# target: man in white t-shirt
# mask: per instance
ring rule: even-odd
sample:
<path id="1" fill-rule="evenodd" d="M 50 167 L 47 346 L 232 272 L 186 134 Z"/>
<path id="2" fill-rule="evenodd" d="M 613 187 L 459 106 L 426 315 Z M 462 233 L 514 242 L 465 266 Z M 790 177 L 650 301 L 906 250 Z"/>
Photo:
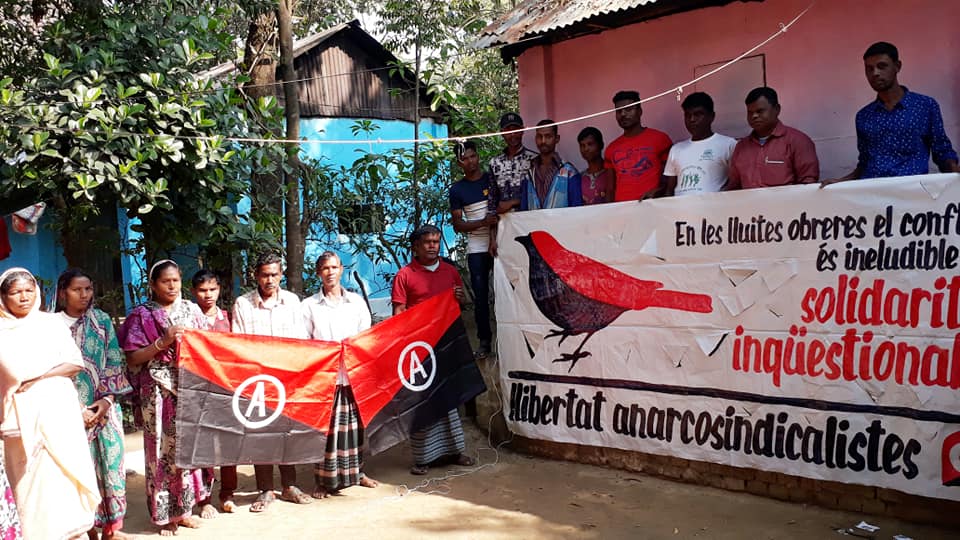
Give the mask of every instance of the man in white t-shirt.
<path id="1" fill-rule="evenodd" d="M 721 191 L 727 182 L 731 156 L 736 145 L 736 139 L 712 132 L 712 123 L 715 119 L 714 104 L 712 98 L 704 92 L 696 92 L 688 96 L 682 103 L 685 126 L 692 138 L 676 143 L 670 150 L 664 172 L 667 189 L 666 196 L 677 196 Z"/>

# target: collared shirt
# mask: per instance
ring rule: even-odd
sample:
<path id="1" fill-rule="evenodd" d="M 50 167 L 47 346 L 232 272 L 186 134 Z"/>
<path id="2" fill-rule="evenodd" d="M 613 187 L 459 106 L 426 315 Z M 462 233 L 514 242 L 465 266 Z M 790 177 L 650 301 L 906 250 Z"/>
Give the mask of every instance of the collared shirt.
<path id="1" fill-rule="evenodd" d="M 232 332 L 258 335 L 306 339 L 307 335 L 304 328 L 299 299 L 294 293 L 280 289 L 276 297 L 265 303 L 261 298 L 257 288 L 235 299 L 232 314 Z"/>
<path id="2" fill-rule="evenodd" d="M 738 142 L 731 157 L 726 190 L 747 189 L 817 182 L 819 178 L 819 164 L 814 143 L 807 135 L 800 131 L 778 122 L 769 137 L 762 144 L 754 132 Z"/>
<path id="3" fill-rule="evenodd" d="M 210 324 L 210 330 L 220 332 L 231 332 L 231 324 L 227 312 L 221 308 L 216 308 L 216 315 L 212 317 L 205 315 Z"/>
<path id="4" fill-rule="evenodd" d="M 521 200 L 522 183 L 529 173 L 531 166 L 531 162 L 538 154 L 524 147 L 514 157 L 508 157 L 505 152 L 491 159 L 489 167 L 491 177 L 490 194 L 487 208 L 490 212 L 495 213 L 500 202 L 508 200 Z"/>
<path id="5" fill-rule="evenodd" d="M 409 308 L 443 292 L 463 285 L 462 280 L 456 268 L 447 262 L 440 260 L 437 268 L 432 271 L 413 259 L 409 264 L 400 269 L 393 281 L 391 297 L 393 305 L 402 305 Z"/>
<path id="6" fill-rule="evenodd" d="M 363 298 L 359 295 L 350 291 L 342 290 L 342 296 L 338 301 L 330 299 L 320 292 L 304 300 L 301 305 L 305 330 L 310 339 L 339 342 L 346 338 L 357 334 L 371 327 L 371 314 Z"/>
<path id="7" fill-rule="evenodd" d="M 858 166 L 861 170 L 861 178 L 872 178 L 928 174 L 930 155 L 938 166 L 947 160 L 957 160 L 958 156 L 945 132 L 940 107 L 933 98 L 912 92 L 903 86 L 905 94 L 892 110 L 888 110 L 879 99 L 863 107 L 856 115 L 857 144 L 859 153 Z"/>
<path id="8" fill-rule="evenodd" d="M 520 210 L 531 210 L 582 206 L 582 189 L 580 175 L 576 168 L 571 164 L 562 160 L 559 155 L 555 154 L 548 170 L 549 177 L 541 173 L 539 165 L 541 160 L 539 155 L 531 161 L 532 167 L 522 185 Z"/>

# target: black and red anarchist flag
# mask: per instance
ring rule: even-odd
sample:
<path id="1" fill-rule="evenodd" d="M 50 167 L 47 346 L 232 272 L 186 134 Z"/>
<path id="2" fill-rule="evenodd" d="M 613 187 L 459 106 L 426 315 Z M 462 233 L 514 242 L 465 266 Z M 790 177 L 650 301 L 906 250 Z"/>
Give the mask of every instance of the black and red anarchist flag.
<path id="1" fill-rule="evenodd" d="M 408 438 L 410 433 L 445 416 L 447 412 L 486 390 L 474 360 L 452 291 L 422 303 L 358 335 L 339 343 L 187 330 L 180 345 L 177 420 L 177 466 L 187 468 L 250 463 L 314 463 L 322 460 L 331 413 L 339 361 L 343 357 L 366 430 L 368 451 L 376 454 Z"/>

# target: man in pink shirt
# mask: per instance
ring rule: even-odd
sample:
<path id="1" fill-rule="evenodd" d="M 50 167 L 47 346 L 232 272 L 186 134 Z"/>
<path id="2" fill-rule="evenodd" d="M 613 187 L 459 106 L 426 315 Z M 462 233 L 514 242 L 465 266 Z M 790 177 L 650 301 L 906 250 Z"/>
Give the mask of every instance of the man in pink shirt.
<path id="1" fill-rule="evenodd" d="M 780 106 L 777 94 L 771 87 L 759 87 L 751 91 L 746 98 L 748 124 L 753 128 L 751 134 L 738 142 L 731 158 L 726 190 L 747 189 L 819 182 L 820 173 L 818 160 L 814 143 L 807 135 L 798 130 L 785 125 L 779 121 Z"/>

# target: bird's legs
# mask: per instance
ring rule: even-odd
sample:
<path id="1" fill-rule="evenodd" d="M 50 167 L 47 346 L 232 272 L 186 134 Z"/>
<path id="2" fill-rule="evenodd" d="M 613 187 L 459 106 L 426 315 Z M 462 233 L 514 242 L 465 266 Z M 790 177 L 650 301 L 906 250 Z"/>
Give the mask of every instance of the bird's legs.
<path id="1" fill-rule="evenodd" d="M 560 336 L 560 341 L 559 339 L 558 345 L 563 343 L 564 340 L 571 335 L 568 331 L 564 330 L 551 330 L 544 338 L 545 341 L 547 338 Z"/>
<path id="2" fill-rule="evenodd" d="M 568 371 L 569 374 L 579 359 L 592 355 L 592 353 L 588 351 L 581 351 L 587 341 L 595 332 L 595 331 L 588 333 L 580 344 L 573 353 L 565 353 L 561 354 L 561 358 L 556 359 L 552 362 L 571 362 Z"/>

